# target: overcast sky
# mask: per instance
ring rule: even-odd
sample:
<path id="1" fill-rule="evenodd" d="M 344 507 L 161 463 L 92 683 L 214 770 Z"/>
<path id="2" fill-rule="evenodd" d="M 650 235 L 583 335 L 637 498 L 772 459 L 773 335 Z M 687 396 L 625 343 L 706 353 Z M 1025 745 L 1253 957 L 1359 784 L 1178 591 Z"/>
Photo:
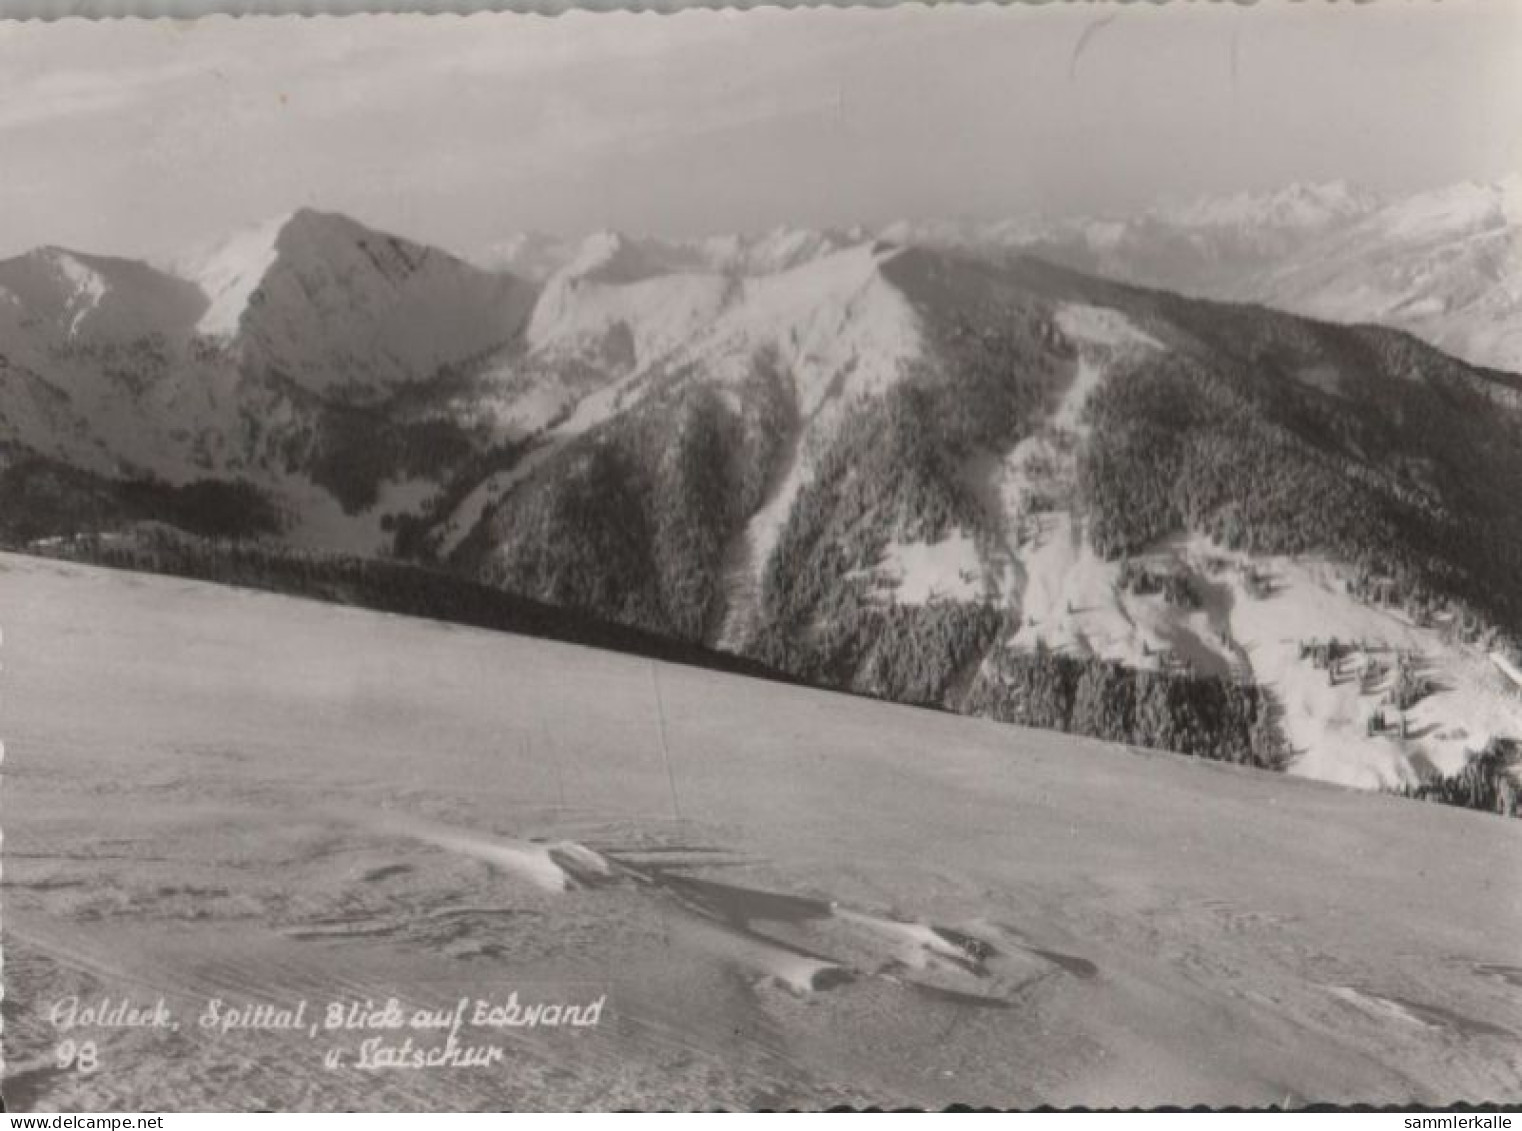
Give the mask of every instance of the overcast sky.
<path id="1" fill-rule="evenodd" d="M 1389 0 L 1369 5 L 1072 4 L 595 15 L 95 22 L 0 23 L 0 256 L 45 243 L 161 259 L 240 226 L 309 204 L 464 251 L 524 229 L 571 233 L 607 227 L 682 235 L 793 224 L 877 224 L 897 218 L 1124 211 L 1157 200 L 1344 177 L 1389 191 L 1501 176 L 1522 167 L 1522 4 L 1512 0 Z"/>

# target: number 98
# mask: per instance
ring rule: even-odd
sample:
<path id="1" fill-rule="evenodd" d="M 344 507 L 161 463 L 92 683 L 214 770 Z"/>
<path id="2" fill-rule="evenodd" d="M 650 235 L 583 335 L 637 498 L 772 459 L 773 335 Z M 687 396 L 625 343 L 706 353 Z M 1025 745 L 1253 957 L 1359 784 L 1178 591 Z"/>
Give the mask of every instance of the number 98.
<path id="1" fill-rule="evenodd" d="M 98 1055 L 96 1043 L 92 1040 L 77 1042 L 72 1039 L 66 1039 L 58 1044 L 55 1051 L 56 1055 L 57 1067 L 61 1070 L 75 1069 L 86 1074 L 93 1073 L 98 1067 Z"/>

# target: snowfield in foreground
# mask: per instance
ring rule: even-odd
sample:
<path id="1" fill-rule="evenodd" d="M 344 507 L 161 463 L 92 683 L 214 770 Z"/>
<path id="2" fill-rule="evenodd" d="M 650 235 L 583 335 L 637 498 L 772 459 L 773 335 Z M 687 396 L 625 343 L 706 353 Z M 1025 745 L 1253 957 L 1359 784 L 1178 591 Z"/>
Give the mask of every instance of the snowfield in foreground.
<path id="1" fill-rule="evenodd" d="M 834 1103 L 1055 1105 L 1510 1102 L 1522 1100 L 1521 824 L 1494 816 L 571 647 L 201 584 L 0 555 L 0 621 L 4 628 L 6 1099 L 15 1109 L 366 1108 L 819 1106 Z M 517 1002 L 601 1007 L 588 1025 L 465 1026 L 461 1044 L 500 1050 L 474 1065 L 414 1070 L 357 1063 L 361 1037 L 401 1045 L 400 1033 L 201 1029 L 208 1001 L 323 1010 L 331 1002 L 448 1012 L 463 998 L 506 1009 Z M 58 1030 L 48 1019 L 55 1001 L 164 997 L 182 1028 Z M 57 1068 L 63 1036 L 97 1042 L 98 1071 Z M 323 1055 L 338 1047 L 351 1057 L 330 1070 Z"/>

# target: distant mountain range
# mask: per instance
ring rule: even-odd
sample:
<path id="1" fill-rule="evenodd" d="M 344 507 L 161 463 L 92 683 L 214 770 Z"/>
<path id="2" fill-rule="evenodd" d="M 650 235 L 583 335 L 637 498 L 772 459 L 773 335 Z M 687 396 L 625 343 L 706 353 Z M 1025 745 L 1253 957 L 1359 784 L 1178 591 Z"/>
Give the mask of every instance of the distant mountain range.
<path id="1" fill-rule="evenodd" d="M 0 264 L 0 535 L 14 547 L 164 524 L 214 538 L 257 536 L 300 549 L 396 557 L 676 640 L 723 648 L 816 683 L 1376 786 L 1413 786 L 1522 728 L 1504 676 L 1485 656 L 1522 627 L 1522 377 L 1461 361 L 1398 329 L 1342 325 L 1109 281 L 1096 273 L 1302 309 L 1341 302 L 1337 319 L 1392 322 L 1482 353 L 1515 346 L 1515 191 L 1469 188 L 1392 204 L 1326 186 L 1223 201 L 1113 224 L 900 226 L 885 233 L 780 231 L 760 237 L 673 243 L 601 234 L 569 246 L 522 238 L 467 261 L 334 215 L 302 210 L 166 270 L 48 247 Z"/>
<path id="2" fill-rule="evenodd" d="M 1044 218 L 1039 216 L 992 222 L 902 221 L 870 233 L 862 228 L 835 231 L 782 228 L 756 235 L 677 241 L 602 233 L 582 241 L 531 234 L 515 236 L 479 253 L 481 263 L 542 281 L 557 272 L 586 274 L 617 258 L 619 274 L 698 270 L 752 274 L 795 266 L 811 257 L 874 237 L 890 242 L 988 255 L 1031 254 L 1103 277 L 1214 299 L 1255 302 L 1336 322 L 1371 322 L 1408 330 L 1466 361 L 1522 372 L 1522 179 L 1521 174 L 1496 183 L 1466 183 L 1405 196 L 1388 196 L 1345 183 L 1295 184 L 1281 190 L 1208 198 L 1125 216 Z"/>
<path id="3" fill-rule="evenodd" d="M 1250 301 L 1337 322 L 1370 322 L 1408 330 L 1469 362 L 1522 372 L 1522 175 L 1495 184 L 1463 184 L 1393 200 L 1338 183 L 1201 201 L 1189 207 L 1155 210 L 1124 221 L 1071 221 L 1024 233 L 975 228 L 950 242 L 959 247 L 1009 246 L 1103 276 L 1210 298 Z"/>

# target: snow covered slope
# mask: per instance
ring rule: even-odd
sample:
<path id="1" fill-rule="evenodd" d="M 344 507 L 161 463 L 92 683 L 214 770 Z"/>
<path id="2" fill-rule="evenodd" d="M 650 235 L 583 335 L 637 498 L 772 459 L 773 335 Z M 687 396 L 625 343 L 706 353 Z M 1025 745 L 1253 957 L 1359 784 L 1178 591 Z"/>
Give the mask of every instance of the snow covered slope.
<path id="1" fill-rule="evenodd" d="M 1139 595 L 1124 587 L 1120 563 L 1103 561 L 1077 536 L 1072 515 L 1060 510 L 1035 522 L 1019 560 L 1026 573 L 1017 608 L 1024 621 L 1007 646 L 1029 648 L 1041 644 L 1068 655 L 1101 657 L 1141 669 L 1171 670 L 1180 665 L 1195 673 L 1251 680 L 1275 697 L 1290 755 L 1288 773 L 1369 790 L 1413 785 L 1431 774 L 1454 775 L 1493 739 L 1522 735 L 1522 699 L 1490 662 L 1483 645 L 1459 643 L 1443 625 L 1417 625 L 1398 611 L 1372 605 L 1347 594 L 1347 571 L 1333 562 L 1311 558 L 1259 557 L 1228 551 L 1201 538 L 1164 542 L 1128 561 L 1162 575 L 1186 578 L 1203 599 L 1199 607 L 1175 607 L 1159 594 Z M 1391 701 L 1402 656 L 1429 689 L 1404 712 Z M 1308 646 L 1338 641 L 1346 652 L 1334 676 L 1306 653 Z M 1382 716 L 1384 722 L 1371 730 L 1370 720 Z"/>
<path id="2" fill-rule="evenodd" d="M 923 353 L 915 312 L 880 270 L 897 249 L 869 241 L 780 271 L 746 278 L 711 272 L 690 272 L 617 282 L 569 269 L 550 279 L 541 295 L 526 333 L 527 363 L 555 375 L 539 382 L 557 393 L 531 422 L 545 427 L 532 461 L 499 478 L 490 493 L 498 496 L 568 442 L 661 395 L 673 379 L 732 391 L 752 377 L 760 360 L 783 375 L 799 434 L 786 437 L 792 460 L 781 470 L 736 553 L 752 576 L 760 571 L 807 469 L 812 454 L 833 431 L 843 410 L 896 384 Z M 450 548 L 486 515 L 481 494 L 472 494 L 450 518 L 445 546 Z M 594 375 L 570 385 L 563 376 L 579 372 Z"/>
<path id="3" fill-rule="evenodd" d="M 1018 628 L 1002 646 L 1028 650 L 1039 646 L 1076 657 L 1097 657 L 1145 670 L 1177 670 L 1250 681 L 1267 689 L 1277 702 L 1291 773 L 1372 790 L 1414 784 L 1434 772 L 1452 776 L 1493 739 L 1522 735 L 1522 703 L 1488 662 L 1484 645 L 1458 642 L 1446 621 L 1418 625 L 1406 614 L 1351 595 L 1347 567 L 1315 556 L 1256 555 L 1226 549 L 1203 536 L 1169 538 L 1121 560 L 1107 560 L 1094 551 L 1079 498 L 1075 462 L 1086 431 L 1083 403 L 1132 356 L 1165 348 L 1113 309 L 1068 304 L 1056 318 L 1078 349 L 1077 372 L 1048 424 L 998 460 L 975 460 L 969 477 L 1004 532 L 1003 540 L 960 569 L 972 582 L 987 577 L 989 591 L 1017 617 Z M 1183 581 L 1197 600 L 1183 604 L 1126 583 L 1130 568 Z M 1407 712 L 1390 705 L 1402 656 L 1428 689 Z M 1306 655 L 1309 644 L 1336 640 L 1348 649 L 1335 677 Z M 928 588 L 922 579 L 903 598 Z M 1389 721 L 1371 729 L 1376 714 Z"/>
<path id="4" fill-rule="evenodd" d="M 0 555 L 6 655 L 6 1102 L 16 1110 L 230 1108 L 735 1108 L 877 1104 L 1109 1105 L 1502 1102 L 1522 1100 L 1519 911 L 1511 880 L 1522 863 L 1522 824 L 1469 812 L 576 648 L 211 586 Z M 459 1046 L 501 1049 L 495 1068 L 405 1072 L 358 1065 L 362 1039 L 397 1047 L 406 1034 L 195 1030 L 208 1001 L 323 1010 L 395 997 L 406 1010 L 452 1010 L 461 997 L 504 1008 L 515 989 L 520 1004 L 603 1005 L 587 1026 L 460 1027 Z M 108 1072 L 59 1072 L 48 1002 L 164 998 L 182 1031 L 85 1029 Z"/>

